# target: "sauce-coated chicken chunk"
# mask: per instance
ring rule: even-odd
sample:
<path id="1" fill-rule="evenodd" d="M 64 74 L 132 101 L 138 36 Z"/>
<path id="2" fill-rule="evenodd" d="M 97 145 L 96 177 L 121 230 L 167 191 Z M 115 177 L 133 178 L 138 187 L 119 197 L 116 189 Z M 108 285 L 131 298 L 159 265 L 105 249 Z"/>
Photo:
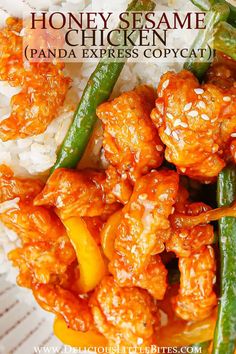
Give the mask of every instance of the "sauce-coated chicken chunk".
<path id="1" fill-rule="evenodd" d="M 120 96 L 109 102 L 104 103 L 98 107 L 97 112 L 98 117 L 103 122 L 104 134 L 103 147 L 105 151 L 105 156 L 109 163 L 115 167 L 120 175 L 124 178 L 128 177 L 130 181 L 135 182 L 137 178 L 149 172 L 152 168 L 159 167 L 162 162 L 163 147 L 158 136 L 157 131 L 150 118 L 151 110 L 154 106 L 155 95 L 153 89 L 146 86 L 141 86 L 132 91 L 124 93 Z"/>
<path id="2" fill-rule="evenodd" d="M 37 301 L 41 307 L 47 311 L 55 313 L 57 315 L 61 315 L 67 323 L 68 327 L 76 331 L 80 331 L 84 332 L 89 330 L 93 325 L 93 321 L 92 317 L 91 312 L 88 305 L 88 301 L 79 297 L 57 285 L 52 285 L 36 284 L 33 289 L 33 293 Z"/>
<path id="3" fill-rule="evenodd" d="M 114 281 L 112 277 L 110 276 L 104 278 L 93 294 L 90 300 L 90 305 L 92 312 L 94 321 L 97 328 L 108 340 L 110 345 L 133 346 L 147 346 L 155 343 L 155 331 L 159 325 L 158 310 L 150 295 L 143 290 L 136 288 L 119 287 Z"/>
<path id="4" fill-rule="evenodd" d="M 176 298 L 173 299 L 174 308 L 178 316 L 186 320 L 197 321 L 208 317 L 217 303 L 216 293 L 212 290 L 216 280 L 216 265 L 213 248 L 210 246 L 204 246 L 199 250 L 193 252 L 190 257 L 184 257 L 179 259 L 179 267 L 181 275 L 180 282 L 180 288 L 179 293 Z"/>
<path id="5" fill-rule="evenodd" d="M 11 86 L 17 87 L 21 87 L 21 91 L 11 98 L 11 111 L 10 116 L 0 121 L 0 139 L 4 141 L 20 138 L 24 138 L 44 132 L 51 121 L 55 118 L 59 108 L 63 103 L 71 80 L 62 73 L 63 65 L 50 63 L 29 63 L 26 69 L 23 60 L 23 38 L 20 33 L 23 27 L 20 19 L 9 18 L 6 23 L 6 27 L 0 31 L 0 80 L 8 81 Z"/>
<path id="6" fill-rule="evenodd" d="M 79 171 L 61 168 L 54 171 L 42 192 L 34 200 L 35 205 L 46 205 L 55 207 L 60 210 L 60 215 L 64 218 L 75 216 L 85 216 L 92 217 L 110 213 L 115 211 L 117 207 L 117 203 L 111 204 L 106 204 L 106 195 L 104 190 L 105 180 L 105 173 L 89 170 Z"/>
<path id="7" fill-rule="evenodd" d="M 116 234 L 114 247 L 118 258 L 121 254 L 133 269 L 141 271 L 149 262 L 151 255 L 157 253 L 161 253 L 165 248 L 164 243 L 170 236 L 169 232 L 170 224 L 168 218 L 173 211 L 173 206 L 175 202 L 178 190 L 178 185 L 179 179 L 176 172 L 164 170 L 159 172 L 153 171 L 137 180 L 133 193 L 129 202 L 122 210 L 122 217 L 115 233 Z"/>
<path id="8" fill-rule="evenodd" d="M 161 140 L 166 145 L 165 156 L 168 161 L 176 165 L 180 172 L 194 178 L 204 181 L 211 181 L 216 178 L 218 174 L 225 165 L 226 158 L 224 153 L 231 136 L 236 130 L 236 121 L 235 110 L 236 98 L 231 89 L 219 86 L 210 82 L 205 84 L 201 85 L 192 73 L 184 70 L 179 73 L 168 72 L 162 76 L 158 89 L 158 98 L 156 101 L 156 107 L 152 112 L 151 116 L 153 121 L 158 129 Z"/>

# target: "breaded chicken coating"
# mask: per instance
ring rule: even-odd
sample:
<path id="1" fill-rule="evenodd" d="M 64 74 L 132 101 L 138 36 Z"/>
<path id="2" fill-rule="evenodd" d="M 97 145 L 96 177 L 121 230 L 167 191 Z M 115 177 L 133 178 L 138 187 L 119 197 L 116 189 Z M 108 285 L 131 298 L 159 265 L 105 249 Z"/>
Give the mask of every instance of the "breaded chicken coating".
<path id="1" fill-rule="evenodd" d="M 43 205 L 55 207 L 59 210 L 62 218 L 66 218 L 74 216 L 86 216 L 90 217 L 99 216 L 103 214 L 110 214 L 118 208 L 118 203 L 110 204 L 106 204 L 106 194 L 104 190 L 105 180 L 106 177 L 104 172 L 93 171 L 91 170 L 78 171 L 64 168 L 60 168 L 55 170 L 48 180 L 46 185 L 42 192 L 35 198 L 34 203 L 36 205 Z"/>
<path id="2" fill-rule="evenodd" d="M 134 271 L 142 271 L 148 264 L 152 254 L 160 253 L 165 249 L 164 242 L 169 238 L 170 224 L 168 218 L 173 211 L 173 206 L 175 202 L 178 190 L 179 176 L 173 171 L 162 170 L 164 171 L 153 171 L 146 175 L 138 179 L 134 187 L 134 191 L 129 201 L 122 210 L 122 217 L 115 233 L 115 241 L 114 248 L 118 257 L 123 256 Z"/>
<path id="3" fill-rule="evenodd" d="M 66 280 L 64 275 L 70 265 L 76 261 L 76 256 L 73 248 L 67 236 L 65 235 L 60 237 L 52 242 L 46 241 L 38 241 L 26 243 L 21 247 L 14 250 L 9 253 L 8 257 L 14 266 L 19 268 L 19 274 L 17 281 L 20 286 L 30 287 L 35 283 L 40 283 L 45 284 L 58 282 Z"/>
<path id="4" fill-rule="evenodd" d="M 100 105 L 97 110 L 97 114 L 99 118 L 103 123 L 104 133 L 103 147 L 105 152 L 105 156 L 109 163 L 116 168 L 117 173 L 125 179 L 127 178 L 133 183 L 141 176 L 147 173 L 153 168 L 159 167 L 162 162 L 163 147 L 161 143 L 154 125 L 150 118 L 151 109 L 154 107 L 155 95 L 153 89 L 147 86 L 140 86 L 134 90 L 123 94 L 111 101 L 106 102 Z"/>
<path id="5" fill-rule="evenodd" d="M 33 293 L 35 298 L 41 307 L 47 311 L 54 313 L 57 315 L 61 315 L 67 323 L 68 327 L 76 331 L 80 331 L 85 332 L 89 330 L 93 325 L 93 321 L 90 309 L 89 308 L 87 299 L 83 299 L 64 289 L 57 285 L 52 285 L 36 284 L 33 289 Z"/>
<path id="6" fill-rule="evenodd" d="M 214 251 L 211 246 L 204 246 L 192 253 L 190 257 L 183 257 L 179 259 L 179 268 L 181 273 L 179 294 L 173 300 L 173 305 L 177 315 L 185 320 L 197 321 L 208 317 L 217 303 L 216 293 L 212 290 L 216 280 L 216 265 Z"/>
<path id="7" fill-rule="evenodd" d="M 19 19 L 9 18 L 6 23 L 6 27 L 0 31 L 0 80 L 8 81 L 10 85 L 16 87 L 21 86 L 21 91 L 11 98 L 11 111 L 10 116 L 0 121 L 0 139 L 4 141 L 20 138 L 24 138 L 42 133 L 44 132 L 49 124 L 56 116 L 58 112 L 58 108 L 63 105 L 64 100 L 71 80 L 63 75 L 63 64 L 43 63 L 31 63 L 25 66 L 23 60 L 23 38 L 20 33 L 22 29 L 22 20 Z"/>
<path id="8" fill-rule="evenodd" d="M 131 287 L 136 286 L 147 290 L 155 299 L 159 300 L 163 300 L 167 287 L 167 271 L 159 255 L 151 256 L 149 263 L 143 271 L 139 272 L 140 271 L 134 272 L 132 267 L 123 256 L 116 257 L 114 261 L 109 264 L 109 270 L 114 276 L 118 285 L 122 287 Z"/>
<path id="9" fill-rule="evenodd" d="M 17 198 L 15 197 L 20 197 L 21 200 L 25 200 L 35 196 L 36 195 L 41 192 L 43 188 L 43 184 L 40 180 L 36 179 L 19 178 L 15 177 L 11 169 L 5 165 L 0 165 L 0 203 Z"/>
<path id="10" fill-rule="evenodd" d="M 180 228 L 172 227 L 171 236 L 166 243 L 166 250 L 169 252 L 174 252 L 177 257 L 191 257 L 191 255 L 194 251 L 198 250 L 203 246 L 212 244 L 214 239 L 214 233 L 213 226 L 209 224 L 200 224 L 193 227 L 187 228 L 186 227 Z M 188 198 L 188 192 L 181 186 L 179 190 L 177 201 L 175 205 L 175 213 L 180 213 L 190 217 L 198 215 L 211 209 L 208 205 L 200 202 L 191 203 Z"/>
<path id="11" fill-rule="evenodd" d="M 225 165 L 226 157 L 224 153 L 227 148 L 232 133 L 236 132 L 236 118 L 235 111 L 236 97 L 231 88 L 220 87 L 214 83 L 211 82 L 201 85 L 193 74 L 184 70 L 178 73 L 168 72 L 162 76 L 158 89 L 158 98 L 156 101 L 156 107 L 152 112 L 151 117 L 157 128 L 162 142 L 166 145 L 165 156 L 168 161 L 176 165 L 178 171 L 191 177 L 206 182 L 213 181 Z"/>
<path id="12" fill-rule="evenodd" d="M 152 298 L 146 291 L 137 288 L 119 287 L 110 276 L 104 278 L 93 294 L 90 300 L 90 306 L 92 311 L 94 322 L 97 328 L 107 339 L 110 345 L 132 346 L 136 347 L 143 346 L 147 346 L 155 343 L 155 332 L 159 324 L 158 310 Z"/>

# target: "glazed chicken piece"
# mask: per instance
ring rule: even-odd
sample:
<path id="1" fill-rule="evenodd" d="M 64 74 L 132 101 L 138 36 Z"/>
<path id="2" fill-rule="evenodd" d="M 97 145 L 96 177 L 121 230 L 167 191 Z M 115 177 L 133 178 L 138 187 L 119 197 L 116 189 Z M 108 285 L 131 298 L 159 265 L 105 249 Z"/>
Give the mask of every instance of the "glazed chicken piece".
<path id="1" fill-rule="evenodd" d="M 179 294 L 173 299 L 174 309 L 178 316 L 185 320 L 197 321 L 205 318 L 209 316 L 216 304 L 216 296 L 213 290 L 213 286 L 216 278 L 215 272 L 216 268 L 213 248 L 209 245 L 213 244 L 214 236 L 213 226 L 203 222 L 191 227 L 177 227 L 178 223 L 172 223 L 172 219 L 177 215 L 183 215 L 190 220 L 197 216 L 201 217 L 212 209 L 208 205 L 199 202 L 191 203 L 186 189 L 180 186 L 176 204 L 175 205 L 175 213 L 170 218 L 172 229 L 171 236 L 166 243 L 166 250 L 169 252 L 174 252 L 179 259 L 179 269 L 181 274 L 180 279 L 180 285 Z"/>
<path id="2" fill-rule="evenodd" d="M 44 132 L 51 121 L 56 117 L 59 107 L 63 105 L 64 100 L 71 80 L 63 75 L 63 64 L 42 63 L 31 63 L 25 68 L 22 57 L 23 47 L 23 38 L 20 34 L 22 27 L 22 21 L 18 19 L 10 18 L 6 22 L 6 27 L 0 31 L 0 80 L 8 81 L 10 85 L 16 87 L 21 86 L 21 92 L 12 97 L 11 104 L 11 115 L 0 122 L 0 139 L 4 141 L 20 138 L 24 138 L 42 133 Z"/>
<path id="3" fill-rule="evenodd" d="M 20 248 L 15 249 L 9 253 L 8 257 L 15 267 L 19 267 L 19 274 L 17 281 L 20 286 L 30 287 L 35 283 L 41 283 L 43 284 L 68 281 L 65 274 L 71 264 L 76 261 L 76 256 L 73 248 L 67 236 L 65 235 L 60 237 L 52 242 L 44 241 L 38 241 L 26 243 Z"/>
<path id="4" fill-rule="evenodd" d="M 154 106 L 155 96 L 153 89 L 147 86 L 141 86 L 132 91 L 124 93 L 120 96 L 111 101 L 103 103 L 98 107 L 97 112 L 98 117 L 103 122 L 104 134 L 103 146 L 105 153 L 105 157 L 112 166 L 115 167 L 119 175 L 124 179 L 128 178 L 133 183 L 141 176 L 147 173 L 153 168 L 159 167 L 162 162 L 163 147 L 161 143 L 156 130 L 150 118 L 150 114 L 151 110 Z"/>
<path id="5" fill-rule="evenodd" d="M 165 156 L 168 161 L 176 165 L 180 172 L 196 179 L 206 182 L 213 181 L 225 165 L 226 158 L 224 154 L 230 139 L 232 140 L 231 134 L 235 132 L 236 126 L 235 106 L 236 102 L 235 96 L 230 88 L 221 87 L 211 82 L 201 85 L 192 73 L 184 70 L 179 73 L 168 72 L 162 76 L 158 89 L 158 98 L 156 101 L 156 107 L 152 112 L 151 117 L 157 128 L 162 142 L 166 145 Z"/>
<path id="6" fill-rule="evenodd" d="M 40 284 L 36 284 L 33 289 L 33 293 L 35 298 L 41 307 L 45 310 L 54 313 L 54 314 L 62 316 L 67 323 L 68 327 L 76 331 L 80 331 L 85 332 L 89 330 L 93 325 L 93 321 L 90 309 L 89 308 L 87 299 L 83 299 L 66 290 L 62 289 L 60 286 L 47 284 L 48 285 Z"/>
<path id="7" fill-rule="evenodd" d="M 169 252 L 174 252 L 177 257 L 191 257 L 191 255 L 194 251 L 198 250 L 203 246 L 212 244 L 214 239 L 214 233 L 213 226 L 209 224 L 200 224 L 193 227 L 188 228 L 184 227 L 180 228 L 172 227 L 171 237 L 167 240 L 166 245 L 166 250 Z M 175 211 L 174 215 L 180 213 L 190 217 L 201 214 L 212 209 L 209 206 L 203 203 L 198 202 L 192 203 L 188 200 L 189 196 L 187 190 L 180 185 L 177 201 L 175 205 Z"/>
<path id="8" fill-rule="evenodd" d="M 146 289 L 157 299 L 162 299 L 167 286 L 166 279 L 167 272 L 159 257 L 154 255 L 162 252 L 166 248 L 164 244 L 170 236 L 170 224 L 168 218 L 173 211 L 178 189 L 178 175 L 172 171 L 163 170 L 159 172 L 153 171 L 137 180 L 133 193 L 129 202 L 122 210 L 121 218 L 119 224 L 114 232 L 114 249 L 115 253 L 109 265 L 109 270 L 114 276 L 117 283 L 121 286 L 138 286 Z"/>
<path id="9" fill-rule="evenodd" d="M 23 243 L 31 242 L 44 241 L 44 240 L 51 241 L 55 240 L 62 235 L 65 234 L 65 230 L 59 218 L 50 210 L 42 207 L 38 207 L 33 205 L 32 201 L 20 201 L 14 205 L 16 206 L 9 206 L 9 208 L 3 211 L 0 211 L 0 220 L 10 229 L 16 232 L 20 238 Z"/>
<path id="10" fill-rule="evenodd" d="M 161 253 L 165 248 L 164 243 L 169 237 L 169 228 L 170 226 L 168 218 L 173 211 L 172 209 L 177 195 L 179 178 L 176 172 L 164 170 L 159 172 L 153 171 L 139 179 L 135 184 L 133 193 L 129 202 L 122 210 L 122 216 L 116 232 L 114 248 L 118 256 L 122 255 L 133 268 L 133 270 L 141 270 L 148 264 L 152 254 Z"/>
<path id="11" fill-rule="evenodd" d="M 155 332 L 159 324 L 158 310 L 152 298 L 146 291 L 136 288 L 119 287 L 111 276 L 109 276 L 104 278 L 93 294 L 90 300 L 90 306 L 92 311 L 94 322 L 97 328 L 107 339 L 110 345 L 132 346 L 137 347 L 147 346 L 155 343 Z"/>
<path id="12" fill-rule="evenodd" d="M 197 321 L 208 317 L 217 303 L 217 299 L 213 289 L 216 279 L 216 265 L 213 248 L 210 246 L 204 246 L 192 253 L 190 257 L 183 257 L 179 259 L 179 268 L 181 273 L 179 294 L 173 300 L 173 306 L 178 316 L 185 320 Z"/>
<path id="13" fill-rule="evenodd" d="M 31 283 L 40 282 L 44 283 L 54 281 L 58 275 L 63 275 L 67 269 L 76 259 L 75 251 L 66 234 L 64 227 L 55 213 L 51 210 L 38 206 L 34 206 L 32 200 L 42 188 L 42 184 L 40 181 L 15 177 L 10 169 L 5 166 L 1 166 L 0 171 L 1 201 L 7 201 L 8 205 L 1 205 L 0 214 L 0 221 L 10 229 L 16 232 L 22 243 L 22 247 L 14 250 L 10 252 L 9 257 L 15 266 L 19 267 L 20 273 L 18 279 L 18 283 L 22 286 L 31 287 Z M 11 198 L 14 198 L 14 203 L 9 203 Z"/>
<path id="14" fill-rule="evenodd" d="M 20 178 L 15 177 L 11 169 L 5 165 L 0 165 L 0 203 L 13 199 L 19 196 L 21 200 L 31 198 L 41 192 L 43 188 L 43 184 L 40 180 L 36 179 L 32 179 Z"/>
<path id="15" fill-rule="evenodd" d="M 66 218 L 74 216 L 84 216 L 91 217 L 110 214 L 117 210 L 119 206 L 117 203 L 109 204 L 106 203 L 106 195 L 104 190 L 105 180 L 105 172 L 99 171 L 101 172 L 89 170 L 79 171 L 62 168 L 55 170 L 48 180 L 46 185 L 42 192 L 35 198 L 34 203 L 36 205 L 43 205 L 55 207 L 59 210 L 62 218 Z"/>

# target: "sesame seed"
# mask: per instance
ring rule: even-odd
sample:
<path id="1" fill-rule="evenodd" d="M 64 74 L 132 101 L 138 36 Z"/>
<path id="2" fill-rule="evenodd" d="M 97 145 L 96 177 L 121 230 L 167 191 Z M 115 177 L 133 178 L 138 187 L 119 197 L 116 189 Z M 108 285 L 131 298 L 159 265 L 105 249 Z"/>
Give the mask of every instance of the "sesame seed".
<path id="1" fill-rule="evenodd" d="M 167 128 L 163 131 L 167 134 L 165 135 L 171 135 L 171 131 L 169 127 L 165 127 Z"/>
<path id="2" fill-rule="evenodd" d="M 192 105 L 191 101 L 190 103 L 186 104 L 184 107 L 184 111 L 187 111 L 191 109 Z"/>
<path id="3" fill-rule="evenodd" d="M 191 111 L 187 114 L 192 117 L 197 117 L 198 115 L 198 111 L 194 110 L 192 111 Z"/>
<path id="4" fill-rule="evenodd" d="M 236 133 L 232 133 L 231 136 L 231 137 L 236 138 Z"/>
<path id="5" fill-rule="evenodd" d="M 201 116 L 203 120 L 208 121 L 211 119 L 205 114 L 202 114 Z"/>
<path id="6" fill-rule="evenodd" d="M 230 102 L 231 101 L 231 97 L 229 96 L 224 96 L 223 99 L 223 101 L 228 102 Z"/>
<path id="7" fill-rule="evenodd" d="M 140 345 L 143 343 L 143 339 L 142 338 L 138 338 L 137 340 L 137 344 Z"/>
<path id="8" fill-rule="evenodd" d="M 181 124 L 181 120 L 180 119 L 176 119 L 173 124 L 174 127 L 180 126 Z"/>
<path id="9" fill-rule="evenodd" d="M 167 112 L 166 115 L 169 119 L 173 119 L 174 117 L 172 114 Z"/>
<path id="10" fill-rule="evenodd" d="M 160 152 L 163 151 L 163 147 L 161 145 L 157 145 L 156 148 L 156 150 Z"/>
<path id="11" fill-rule="evenodd" d="M 204 90 L 200 88 L 196 88 L 195 90 L 194 88 L 194 92 L 199 95 L 200 95 L 204 93 Z"/>
<path id="12" fill-rule="evenodd" d="M 172 137 L 173 136 L 175 140 L 179 141 L 180 140 L 178 135 L 174 130 L 172 133 Z"/>
<path id="13" fill-rule="evenodd" d="M 206 109 L 206 105 L 203 101 L 199 101 L 197 104 L 197 106 L 203 109 Z"/>
<path id="14" fill-rule="evenodd" d="M 169 83 L 169 80 L 165 80 L 167 81 L 164 81 L 162 85 L 162 89 L 164 90 L 168 87 Z"/>
<path id="15" fill-rule="evenodd" d="M 187 128 L 188 126 L 188 124 L 184 122 L 180 122 L 182 123 L 178 124 L 184 128 Z"/>
<path id="16" fill-rule="evenodd" d="M 186 168 L 180 168 L 180 170 L 183 174 L 184 173 L 186 172 Z"/>

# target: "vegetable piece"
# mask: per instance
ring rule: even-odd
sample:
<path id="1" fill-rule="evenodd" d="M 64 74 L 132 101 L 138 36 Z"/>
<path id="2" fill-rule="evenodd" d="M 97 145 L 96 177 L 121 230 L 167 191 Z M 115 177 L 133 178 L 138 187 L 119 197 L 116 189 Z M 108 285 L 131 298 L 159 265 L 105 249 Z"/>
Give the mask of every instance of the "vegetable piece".
<path id="1" fill-rule="evenodd" d="M 211 344 L 211 341 L 207 341 L 205 342 L 204 342 L 193 344 L 191 347 L 195 350 L 193 351 L 194 353 L 209 354 L 209 348 Z"/>
<path id="2" fill-rule="evenodd" d="M 231 354 L 234 352 L 236 339 L 236 298 L 235 294 L 236 286 L 236 274 L 235 270 L 236 258 L 236 218 L 228 217 L 219 220 L 219 241 L 221 265 L 221 291 L 218 312 L 218 317 L 214 337 L 213 354 Z M 219 176 L 217 190 L 218 204 L 220 207 L 229 205 L 236 197 L 236 168 L 233 166 L 229 166 L 222 171 Z"/>
<path id="3" fill-rule="evenodd" d="M 222 23 L 219 23 L 216 29 L 214 36 L 214 47 L 215 49 L 224 53 L 233 59 L 236 60 L 236 28 L 225 22 L 220 22 Z"/>
<path id="4" fill-rule="evenodd" d="M 228 23 L 229 23 L 235 27 L 236 25 L 236 7 L 233 5 L 224 0 L 191 0 L 192 3 L 200 9 L 204 11 L 209 11 L 212 5 L 217 4 L 215 3 L 227 4 L 229 7 L 230 11 L 228 19 Z"/>
<path id="5" fill-rule="evenodd" d="M 215 310 L 211 316 L 203 320 L 195 322 L 190 322 L 186 323 L 185 321 L 181 321 L 177 320 L 176 323 L 171 321 L 167 326 L 161 328 L 158 334 L 159 334 L 158 346 L 187 346 L 193 343 L 208 341 L 213 338 L 214 329 L 216 320 L 216 312 Z"/>
<path id="6" fill-rule="evenodd" d="M 211 11 L 208 12 L 205 19 L 205 23 L 206 29 L 202 30 L 199 30 L 199 33 L 196 38 L 191 49 L 199 50 L 200 49 L 205 50 L 203 56 L 201 57 L 199 52 L 198 58 L 191 58 L 184 63 L 184 68 L 194 73 L 196 77 L 200 80 L 202 80 L 204 75 L 206 71 L 210 65 L 209 58 L 209 48 L 211 44 L 212 40 L 212 35 L 213 27 L 217 25 L 221 21 L 226 21 L 229 15 L 229 9 L 228 5 L 224 4 L 217 4 L 211 7 Z"/>
<path id="7" fill-rule="evenodd" d="M 108 220 L 105 226 L 102 230 L 101 233 L 102 245 L 103 251 L 106 257 L 111 261 L 113 257 L 115 252 L 114 251 L 114 245 L 116 234 L 115 232 L 121 220 L 122 215 L 122 211 L 118 209 L 118 211 L 111 215 Z"/>
<path id="8" fill-rule="evenodd" d="M 89 79 L 79 104 L 75 113 L 73 122 L 69 129 L 58 155 L 57 161 L 51 171 L 52 172 L 57 168 L 62 167 L 75 168 L 82 156 L 88 143 L 90 137 L 94 126 L 97 120 L 96 109 L 100 104 L 108 99 L 121 72 L 124 66 L 125 62 L 115 61 L 111 62 L 105 58 L 100 61 L 95 70 Z M 153 11 L 156 5 L 150 0 L 133 0 L 126 10 L 129 11 L 138 12 L 147 11 Z M 122 45 L 122 34 L 116 36 L 116 43 Z M 132 48 L 131 45 L 126 48 Z M 130 30 L 127 35 L 132 32 Z"/>
<path id="9" fill-rule="evenodd" d="M 94 330 L 93 332 L 92 330 L 85 332 L 81 332 L 73 330 L 67 327 L 67 325 L 65 321 L 61 318 L 57 317 L 54 321 L 54 325 L 53 328 L 55 336 L 61 340 L 61 342 L 65 344 L 65 345 L 69 345 L 73 347 L 103 347 L 107 346 L 107 341 L 105 337 Z"/>
<path id="10" fill-rule="evenodd" d="M 84 220 L 78 217 L 73 217 L 62 221 L 67 231 L 68 236 L 73 244 L 77 257 L 79 265 L 80 275 L 78 282 L 78 287 L 81 292 L 84 293 L 88 292 L 94 289 L 102 279 L 106 272 L 105 264 L 99 248 L 89 231 Z"/>

